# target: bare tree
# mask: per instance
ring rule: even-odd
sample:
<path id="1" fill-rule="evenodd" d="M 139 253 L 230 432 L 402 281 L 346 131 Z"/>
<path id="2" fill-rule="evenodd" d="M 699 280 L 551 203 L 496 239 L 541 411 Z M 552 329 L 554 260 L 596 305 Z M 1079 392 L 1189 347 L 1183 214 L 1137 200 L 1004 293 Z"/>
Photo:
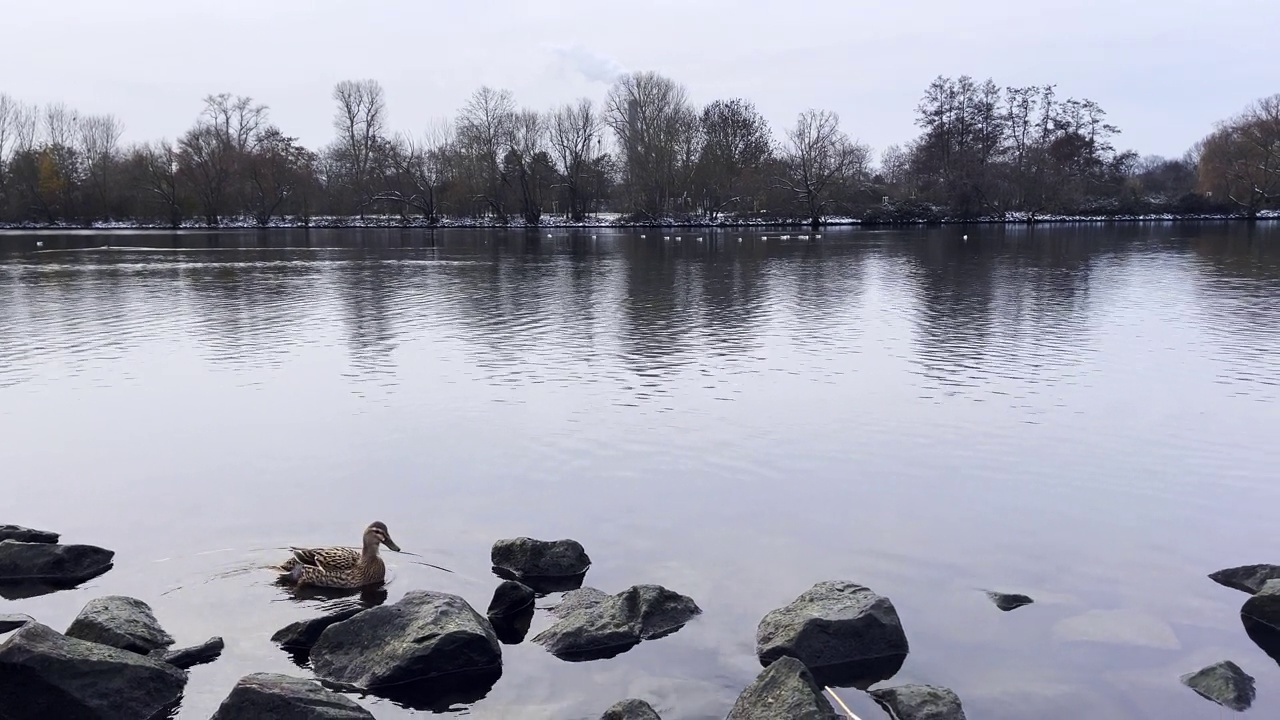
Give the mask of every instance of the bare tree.
<path id="1" fill-rule="evenodd" d="M 181 166 L 199 198 L 207 224 L 217 225 L 225 212 L 243 211 L 247 204 L 248 184 L 247 169 L 259 128 L 267 121 L 268 107 L 253 102 L 252 98 L 221 93 L 204 98 L 205 106 L 195 126 L 179 140 Z"/>
<path id="2" fill-rule="evenodd" d="M 783 156 L 787 174 L 779 179 L 780 186 L 791 191 L 796 202 L 804 209 L 813 229 L 818 230 L 823 212 L 830 203 L 837 188 L 860 181 L 865 172 L 869 156 L 869 148 L 853 142 L 839 127 L 839 116 L 835 112 L 810 109 L 800 114 L 795 127 L 788 131 Z"/>
<path id="3" fill-rule="evenodd" d="M 143 145 L 134 149 L 133 154 L 134 162 L 141 172 L 140 181 L 147 194 L 163 208 L 171 226 L 176 227 L 180 224 L 182 216 L 178 182 L 179 154 L 172 144 L 165 139 L 156 143 Z"/>
<path id="4" fill-rule="evenodd" d="M 671 208 L 671 201 L 677 192 L 676 181 L 686 173 L 679 164 L 683 154 L 694 146 L 688 135 L 698 132 L 698 125 L 684 87 L 665 77 L 653 72 L 636 72 L 620 77 L 608 92 L 605 108 L 606 121 L 615 133 L 622 152 L 627 183 L 632 195 L 632 204 L 635 211 L 653 218 Z"/>
<path id="5" fill-rule="evenodd" d="M 265 227 L 283 204 L 304 184 L 315 160 L 314 153 L 299 145 L 296 138 L 287 136 L 273 125 L 268 125 L 257 133 L 253 141 L 255 152 L 249 157 L 250 201 L 252 213 L 258 225 Z"/>
<path id="6" fill-rule="evenodd" d="M 109 175 L 116 160 L 119 148 L 119 142 L 124 130 L 122 123 L 112 115 L 88 116 L 80 118 L 78 123 L 79 147 L 86 166 L 86 173 L 94 195 L 98 202 L 101 213 L 109 217 L 111 212 Z"/>
<path id="7" fill-rule="evenodd" d="M 546 127 L 542 114 L 531 110 L 523 110 L 514 117 L 511 143 L 504 160 L 508 178 L 514 177 L 514 183 L 518 186 L 521 202 L 522 213 L 527 224 L 536 225 L 540 222 L 543 209 L 543 193 L 552 169 L 550 157 L 546 149 Z"/>
<path id="8" fill-rule="evenodd" d="M 1241 114 L 1219 125 L 1216 131 L 1200 144 L 1198 163 L 1202 185 L 1221 188 L 1228 198 L 1254 219 L 1262 209 L 1280 205 L 1280 93 L 1251 103 Z"/>
<path id="9" fill-rule="evenodd" d="M 700 203 L 706 216 L 713 218 L 726 208 L 743 202 L 745 195 L 757 191 L 761 171 L 773 152 L 773 140 L 768 123 L 750 102 L 740 99 L 715 101 L 703 109 L 700 119 L 702 146 L 698 164 L 701 196 Z"/>
<path id="10" fill-rule="evenodd" d="M 507 220 L 507 212 L 503 197 L 503 190 L 509 180 L 504 168 L 507 151 L 513 146 L 516 129 L 516 104 L 509 90 L 497 90 L 484 86 L 475 92 L 457 118 L 457 137 L 461 151 L 469 166 L 468 174 L 474 185 L 473 190 L 474 196 L 488 206 L 502 223 Z"/>
<path id="11" fill-rule="evenodd" d="M 333 90 L 333 98 L 338 106 L 333 122 L 338 138 L 335 149 L 345 182 L 355 195 L 362 214 L 371 196 L 371 171 L 378 148 L 386 144 L 386 108 L 384 92 L 380 84 L 372 79 L 340 81 Z"/>
<path id="12" fill-rule="evenodd" d="M 587 211 L 589 197 L 590 177 L 595 159 L 601 152 L 601 138 L 602 120 L 589 99 L 583 98 L 574 103 L 564 105 L 552 111 L 547 122 L 549 143 L 558 165 L 568 201 L 568 214 L 573 221 L 583 221 Z"/>

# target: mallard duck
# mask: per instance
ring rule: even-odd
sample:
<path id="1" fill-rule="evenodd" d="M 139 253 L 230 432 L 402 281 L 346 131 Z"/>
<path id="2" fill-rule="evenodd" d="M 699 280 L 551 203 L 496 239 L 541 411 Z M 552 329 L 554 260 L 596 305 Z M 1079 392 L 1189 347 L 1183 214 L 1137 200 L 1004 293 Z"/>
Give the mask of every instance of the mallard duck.
<path id="1" fill-rule="evenodd" d="M 342 546 L 311 548 L 291 547 L 292 556 L 276 567 L 287 575 L 286 579 L 299 587 L 307 585 L 336 588 L 358 588 L 381 583 L 385 577 L 385 563 L 379 556 L 379 544 L 399 553 L 400 549 L 392 540 L 386 525 L 380 521 L 375 521 L 366 528 L 363 534 L 362 550 Z"/>

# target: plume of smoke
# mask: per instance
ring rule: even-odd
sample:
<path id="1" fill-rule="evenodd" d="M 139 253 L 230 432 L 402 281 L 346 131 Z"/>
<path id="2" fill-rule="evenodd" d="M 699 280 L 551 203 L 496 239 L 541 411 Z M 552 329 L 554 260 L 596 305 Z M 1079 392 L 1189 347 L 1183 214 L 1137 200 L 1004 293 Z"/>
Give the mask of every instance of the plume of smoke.
<path id="1" fill-rule="evenodd" d="M 580 44 L 569 45 L 553 45 L 550 49 L 559 59 L 563 66 L 579 74 L 589 81 L 611 84 L 619 77 L 627 72 L 626 68 L 614 58 L 593 51 Z"/>

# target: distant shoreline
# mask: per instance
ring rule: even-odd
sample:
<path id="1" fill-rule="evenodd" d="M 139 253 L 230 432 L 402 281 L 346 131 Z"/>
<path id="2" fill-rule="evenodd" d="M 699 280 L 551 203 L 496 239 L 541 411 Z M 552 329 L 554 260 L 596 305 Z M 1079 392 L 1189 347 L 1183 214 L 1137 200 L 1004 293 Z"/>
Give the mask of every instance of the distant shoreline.
<path id="1" fill-rule="evenodd" d="M 86 223 L 40 223 L 0 224 L 0 232 L 110 231 L 114 230 L 172 232 L 176 231 L 322 229 L 410 229 L 433 230 L 460 229 L 497 229 L 533 231 L 543 229 L 674 229 L 797 228 L 805 232 L 811 230 L 808 222 L 795 219 L 744 220 L 740 219 L 698 220 L 665 218 L 651 221 L 624 220 L 618 217 L 593 219 L 576 222 L 560 219 L 549 219 L 537 225 L 529 225 L 520 221 L 500 222 L 478 218 L 444 219 L 432 223 L 420 218 L 403 218 L 396 216 L 339 217 L 334 216 L 308 219 L 282 218 L 262 226 L 251 219 L 228 219 L 216 225 L 194 220 L 177 225 L 131 221 L 105 221 Z M 824 219 L 820 227 L 857 227 L 880 228 L 956 225 L 1020 225 L 1187 222 L 1240 222 L 1280 220 L 1280 211 L 1268 211 L 1253 219 L 1243 214 L 1178 214 L 1164 213 L 1141 215 L 1041 215 L 1017 214 L 1005 217 L 902 219 L 868 221 L 854 218 L 836 217 Z"/>

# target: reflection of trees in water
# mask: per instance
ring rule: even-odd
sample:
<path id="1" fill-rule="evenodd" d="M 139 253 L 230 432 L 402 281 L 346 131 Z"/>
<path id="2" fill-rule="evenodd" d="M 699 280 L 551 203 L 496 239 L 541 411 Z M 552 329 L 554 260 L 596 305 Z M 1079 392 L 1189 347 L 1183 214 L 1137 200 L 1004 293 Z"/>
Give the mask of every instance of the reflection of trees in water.
<path id="1" fill-rule="evenodd" d="M 732 358 L 746 354 L 761 344 L 758 335 L 759 324 L 766 310 L 767 287 L 763 278 L 764 267 L 762 255 L 749 250 L 731 253 L 720 252 L 712 254 L 702 266 L 701 272 L 700 305 L 698 316 L 706 349 L 713 354 Z"/>
<path id="2" fill-rule="evenodd" d="M 694 332 L 698 271 L 691 262 L 680 260 L 676 256 L 683 249 L 671 245 L 638 241 L 624 244 L 622 250 L 625 260 L 625 290 L 621 300 L 619 339 L 626 363 L 636 372 L 645 375 L 658 374 L 690 361 L 693 355 L 691 337 Z"/>
<path id="3" fill-rule="evenodd" d="M 994 378 L 1012 381 L 1021 386 L 1014 393 L 1027 392 L 1030 385 L 1067 380 L 1089 350 L 1086 307 L 1092 258 L 1102 247 L 1061 229 L 1013 228 L 987 228 L 965 243 L 956 231 L 938 230 L 906 247 L 916 289 L 916 324 L 921 374 L 953 392 L 958 388 L 990 382 Z"/>
<path id="4" fill-rule="evenodd" d="M 860 297 L 866 287 L 866 261 L 868 246 L 862 243 L 839 246 L 826 246 L 820 243 L 803 242 L 795 245 L 785 245 L 774 249 L 773 265 L 779 268 L 783 285 L 791 284 L 788 290 L 780 288 L 775 295 L 775 302 L 782 302 L 781 293 L 789 293 L 791 301 L 790 336 L 799 352 L 823 355 L 845 348 L 851 348 L 862 332 L 858 319 L 852 315 L 858 311 Z"/>
<path id="5" fill-rule="evenodd" d="M 193 336 L 197 343 L 206 346 L 209 360 L 216 365 L 235 367 L 279 367 L 292 349 L 308 340 L 308 327 L 316 326 L 308 311 L 323 307 L 323 266 L 304 260 L 289 261 L 279 253 L 249 254 L 236 253 L 224 259 L 203 257 L 180 271 L 187 300 L 191 303 L 192 313 L 174 313 L 177 317 L 193 323 Z M 169 298 L 156 298 L 160 306 L 173 300 Z"/>
<path id="6" fill-rule="evenodd" d="M 1280 374 L 1280 313 L 1280 223 L 1255 224 L 1233 224 L 1219 228 L 1217 232 L 1197 234 L 1190 243 L 1194 255 L 1196 312 L 1201 316 L 1204 331 L 1214 342 L 1213 358 L 1223 367 L 1218 379 L 1238 383 L 1260 394 L 1260 399 L 1275 399 L 1280 392 L 1275 380 Z"/>

